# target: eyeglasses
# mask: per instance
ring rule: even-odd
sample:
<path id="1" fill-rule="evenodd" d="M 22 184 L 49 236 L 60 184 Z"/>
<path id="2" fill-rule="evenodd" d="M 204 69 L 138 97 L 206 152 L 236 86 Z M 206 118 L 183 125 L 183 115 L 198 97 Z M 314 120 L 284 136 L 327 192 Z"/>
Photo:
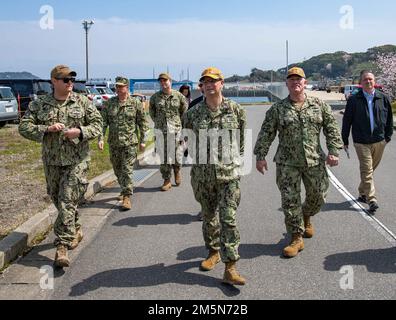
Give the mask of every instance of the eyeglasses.
<path id="1" fill-rule="evenodd" d="M 55 78 L 58 80 L 63 80 L 64 83 L 67 84 L 71 81 L 73 83 L 75 83 L 76 79 L 74 78 Z"/>

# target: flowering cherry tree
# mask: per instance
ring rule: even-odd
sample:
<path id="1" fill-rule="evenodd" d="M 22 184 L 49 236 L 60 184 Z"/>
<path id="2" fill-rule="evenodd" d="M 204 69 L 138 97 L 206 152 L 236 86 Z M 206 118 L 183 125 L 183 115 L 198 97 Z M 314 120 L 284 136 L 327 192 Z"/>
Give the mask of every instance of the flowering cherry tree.
<path id="1" fill-rule="evenodd" d="M 384 92 L 389 96 L 392 101 L 396 100 L 396 54 L 382 54 L 377 57 L 377 64 L 380 71 L 380 75 L 378 77 L 378 81 L 384 88 Z"/>

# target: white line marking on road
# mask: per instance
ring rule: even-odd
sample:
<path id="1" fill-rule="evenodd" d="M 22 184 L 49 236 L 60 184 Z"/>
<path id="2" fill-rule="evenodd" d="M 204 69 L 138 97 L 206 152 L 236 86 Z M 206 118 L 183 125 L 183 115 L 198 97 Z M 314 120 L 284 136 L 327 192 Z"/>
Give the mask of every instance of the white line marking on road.
<path id="1" fill-rule="evenodd" d="M 329 176 L 331 182 L 334 186 L 344 197 L 352 206 L 365 220 L 369 222 L 371 226 L 375 228 L 377 232 L 384 236 L 393 246 L 396 246 L 396 235 L 379 220 L 375 217 L 369 214 L 366 210 L 348 191 L 340 182 L 331 171 L 327 169 Z"/>

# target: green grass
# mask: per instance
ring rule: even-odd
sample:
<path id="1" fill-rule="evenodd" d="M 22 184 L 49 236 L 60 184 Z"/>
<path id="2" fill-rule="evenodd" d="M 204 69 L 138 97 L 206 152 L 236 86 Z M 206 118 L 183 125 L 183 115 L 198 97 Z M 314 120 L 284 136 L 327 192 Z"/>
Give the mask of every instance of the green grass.
<path id="1" fill-rule="evenodd" d="M 45 179 L 41 157 L 41 144 L 26 139 L 20 136 L 14 125 L 13 127 L 6 127 L 0 130 L 0 157 L 8 175 L 12 175 L 23 174 L 26 179 L 37 180 L 44 183 Z M 103 152 L 98 149 L 97 141 L 96 139 L 90 142 L 91 154 L 90 170 L 87 178 L 91 179 L 102 174 L 107 171 L 112 169 L 109 153 L 109 146 L 106 142 Z M 153 143 L 153 134 L 150 132 L 150 138 L 147 144 L 146 149 Z"/>
<path id="2" fill-rule="evenodd" d="M 0 156 L 2 165 L 6 170 L 8 175 L 23 174 L 25 178 L 34 180 L 45 181 L 42 168 L 41 155 L 41 144 L 27 140 L 20 136 L 15 127 L 6 127 L 0 131 Z"/>
<path id="3" fill-rule="evenodd" d="M 108 143 L 105 143 L 105 147 L 103 151 L 98 150 L 98 144 L 96 140 L 90 143 L 91 154 L 91 158 L 90 169 L 88 175 L 88 179 L 91 179 L 100 175 L 107 171 L 112 169 L 112 164 L 111 166 L 109 151 L 109 147 Z"/>

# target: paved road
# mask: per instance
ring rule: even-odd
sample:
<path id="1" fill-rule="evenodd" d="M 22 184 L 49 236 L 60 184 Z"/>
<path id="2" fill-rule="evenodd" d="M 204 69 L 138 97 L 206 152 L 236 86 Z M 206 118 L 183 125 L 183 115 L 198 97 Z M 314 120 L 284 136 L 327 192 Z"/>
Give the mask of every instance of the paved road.
<path id="1" fill-rule="evenodd" d="M 238 265 L 240 272 L 248 279 L 248 284 L 240 289 L 222 285 L 220 280 L 224 271 L 222 263 L 212 272 L 204 273 L 198 270 L 199 262 L 207 255 L 202 242 L 201 223 L 196 218 L 200 206 L 195 202 L 189 182 L 189 168 L 183 168 L 184 184 L 168 193 L 158 192 L 161 180 L 158 172 L 135 191 L 133 211 L 121 212 L 116 208 L 111 211 L 101 229 L 89 243 L 84 242 L 79 254 L 74 257 L 72 267 L 56 278 L 54 290 L 46 292 L 45 298 L 58 299 L 241 299 L 396 299 L 396 243 L 377 224 L 353 207 L 335 187 L 331 186 L 327 202 L 322 211 L 313 221 L 318 233 L 314 239 L 306 240 L 306 248 L 296 259 L 288 260 L 281 257 L 282 249 L 286 244 L 283 214 L 280 209 L 280 197 L 275 182 L 275 165 L 271 162 L 269 174 L 264 177 L 253 171 L 242 179 L 242 201 L 238 214 L 238 218 L 242 240 L 240 251 L 242 258 Z M 377 187 L 381 209 L 375 217 L 396 234 L 396 216 L 393 197 L 396 172 L 393 168 L 396 158 L 396 146 L 392 144 L 387 147 L 383 163 L 376 174 Z M 356 157 L 353 152 L 349 161 L 343 153 L 340 167 L 332 171 L 344 187 L 355 196 L 359 177 Z M 267 107 L 248 107 L 248 120 L 255 140 Z M 350 275 L 353 270 L 353 289 L 343 290 L 340 284 L 344 276 Z M 115 204 L 110 200 L 113 190 L 109 190 L 108 203 L 104 192 L 100 197 L 101 206 L 110 208 Z M 344 266 L 349 266 L 345 275 L 340 272 Z M 271 151 L 272 158 L 275 151 L 275 144 Z"/>

